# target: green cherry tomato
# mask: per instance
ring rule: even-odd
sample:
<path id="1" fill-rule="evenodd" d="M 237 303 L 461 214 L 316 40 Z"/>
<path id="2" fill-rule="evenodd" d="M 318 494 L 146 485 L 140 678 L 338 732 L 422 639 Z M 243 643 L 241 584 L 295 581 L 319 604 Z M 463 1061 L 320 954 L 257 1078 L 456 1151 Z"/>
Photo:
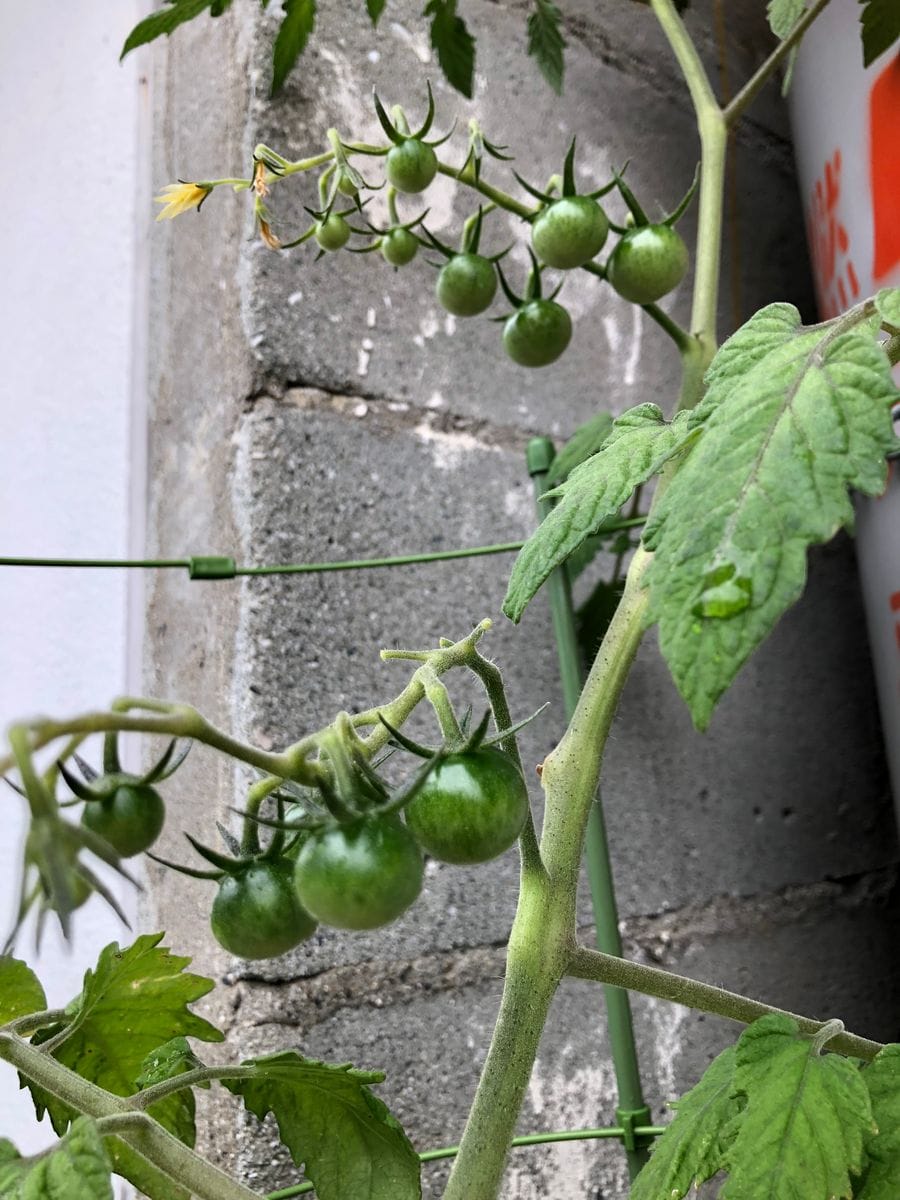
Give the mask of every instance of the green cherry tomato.
<path id="1" fill-rule="evenodd" d="M 614 288 L 623 298 L 641 305 L 653 303 L 672 291 L 683 278 L 688 268 L 689 258 L 687 246 L 677 231 L 665 224 L 634 227 L 626 232 L 615 247 L 607 263 L 607 278 Z"/>
<path id="2" fill-rule="evenodd" d="M 331 252 L 340 250 L 347 242 L 351 235 L 351 229 L 345 218 L 335 213 L 330 213 L 324 221 L 317 222 L 314 235 L 316 241 L 322 250 Z"/>
<path id="3" fill-rule="evenodd" d="M 553 300 L 535 299 L 524 304 L 511 315 L 504 326 L 503 335 L 504 348 L 511 359 L 520 365 L 528 367 L 538 367 L 547 365 L 559 358 L 568 345 L 572 334 L 572 322 L 567 310 Z"/>
<path id="4" fill-rule="evenodd" d="M 408 194 L 414 194 L 424 191 L 432 181 L 437 173 L 438 161 L 433 149 L 425 143 L 413 138 L 408 138 L 400 143 L 392 146 L 387 155 L 385 169 L 387 180 L 397 191 Z"/>
<path id="5" fill-rule="evenodd" d="M 298 899 L 293 880 L 293 862 L 283 859 L 268 860 L 262 859 L 251 863 L 236 874 L 225 876 L 220 883 L 211 909 L 210 922 L 213 934 L 223 948 L 240 957 L 248 959 L 272 958 L 285 953 L 311 936 L 317 924 Z"/>
<path id="6" fill-rule="evenodd" d="M 419 241 L 410 230 L 400 227 L 392 229 L 381 238 L 380 247 L 383 258 L 391 265 L 397 267 L 406 265 L 414 259 L 419 247 Z"/>
<path id="7" fill-rule="evenodd" d="M 342 171 L 339 176 L 337 186 L 337 190 L 343 195 L 349 198 L 354 198 L 358 195 L 358 190 L 352 179 L 349 175 Z"/>
<path id="8" fill-rule="evenodd" d="M 487 861 L 499 855 L 515 842 L 525 822 L 529 805 L 526 785 L 515 763 L 499 749 L 488 747 L 449 756 L 433 770 L 406 809 L 406 821 L 423 848 L 436 859 L 453 864 L 471 864 Z"/>
<path id="9" fill-rule="evenodd" d="M 336 928 L 356 930 L 371 929 L 391 922 L 407 909 L 420 893 L 423 875 L 423 858 L 418 842 L 398 817 L 373 815 L 314 834 L 304 843 L 296 862 L 295 885 L 302 904 L 322 922 Z"/>
<path id="10" fill-rule="evenodd" d="M 472 253 L 455 254 L 442 268 L 438 276 L 436 287 L 437 299 L 448 312 L 460 317 L 474 316 L 484 312 L 490 305 L 496 292 L 497 280 L 494 264 L 484 256 Z"/>
<path id="11" fill-rule="evenodd" d="M 164 802 L 157 791 L 148 785 L 121 784 L 109 798 L 87 801 L 81 817 L 83 825 L 101 837 L 123 858 L 131 857 L 148 849 L 155 842 L 163 827 L 165 816 Z"/>
<path id="12" fill-rule="evenodd" d="M 610 225 L 604 211 L 596 201 L 587 196 L 569 196 L 555 201 L 542 211 L 533 223 L 531 238 L 534 250 L 539 259 L 547 265 L 559 269 L 570 269 L 578 267 L 594 258 L 606 241 Z"/>

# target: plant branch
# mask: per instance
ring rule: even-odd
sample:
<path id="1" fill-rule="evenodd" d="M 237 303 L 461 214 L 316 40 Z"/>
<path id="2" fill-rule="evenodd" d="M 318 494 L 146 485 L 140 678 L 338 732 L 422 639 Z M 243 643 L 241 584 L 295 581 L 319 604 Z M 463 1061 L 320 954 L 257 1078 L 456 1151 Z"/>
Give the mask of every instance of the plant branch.
<path id="1" fill-rule="evenodd" d="M 135 1111 L 142 1111 L 169 1095 L 205 1082 L 227 1079 L 257 1078 L 260 1074 L 258 1067 L 241 1065 L 223 1066 L 205 1066 L 188 1071 L 150 1086 L 128 1097 L 127 1102 L 129 1108 Z"/>
<path id="2" fill-rule="evenodd" d="M 808 29 L 827 6 L 830 0 L 815 0 L 811 7 L 804 12 L 793 28 L 724 109 L 725 124 L 730 128 L 737 122 L 773 74 L 800 41 Z"/>
<path id="3" fill-rule="evenodd" d="M 639 992 L 743 1023 L 748 1024 L 767 1014 L 775 1013 L 789 1016 L 796 1021 L 804 1033 L 813 1034 L 822 1029 L 826 1022 L 804 1017 L 723 989 L 668 972 L 659 968 L 638 964 L 583 947 L 577 947 L 572 953 L 566 973 L 572 977 L 591 980 Z M 881 1043 L 849 1033 L 843 1033 L 831 1039 L 832 1048 L 843 1054 L 871 1061 L 883 1047 Z"/>
<path id="4" fill-rule="evenodd" d="M 3 1027 L 4 1030 L 22 1037 L 28 1036 L 42 1028 L 62 1022 L 68 1019 L 68 1014 L 63 1010 L 46 1010 L 41 1012 L 25 1015 L 13 1020 Z"/>
<path id="5" fill-rule="evenodd" d="M 13 1033 L 0 1030 L 0 1056 L 18 1069 L 25 1078 L 35 1083 L 76 1111 L 96 1119 L 115 1118 L 118 1126 L 117 1135 L 138 1153 L 191 1193 L 198 1200 L 260 1200 L 260 1196 L 199 1156 L 147 1115 L 136 1112 L 125 1099 L 115 1096 L 80 1076 Z"/>

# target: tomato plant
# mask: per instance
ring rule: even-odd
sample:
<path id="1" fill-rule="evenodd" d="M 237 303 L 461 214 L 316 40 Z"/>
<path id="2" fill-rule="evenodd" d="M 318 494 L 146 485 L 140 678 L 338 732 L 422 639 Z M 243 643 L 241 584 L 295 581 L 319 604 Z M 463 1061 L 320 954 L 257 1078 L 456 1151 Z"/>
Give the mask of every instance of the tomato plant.
<path id="1" fill-rule="evenodd" d="M 793 306 L 775 303 L 753 316 L 718 349 L 719 245 L 729 139 L 740 117 L 825 5 L 773 2 L 768 12 L 780 44 L 731 100 L 722 105 L 673 0 L 651 0 L 651 7 L 687 81 L 702 137 L 697 257 L 690 329 L 655 305 L 687 268 L 674 224 L 693 192 L 662 222 L 651 223 L 620 173 L 613 180 L 632 222 L 604 265 L 589 254 L 599 235 L 597 195 L 575 193 L 572 143 L 562 172 L 541 191 L 518 180 L 537 207 L 488 180 L 490 160 L 507 158 L 471 119 L 465 159 L 444 163 L 425 140 L 435 112 L 413 133 L 400 109 L 375 108 L 388 146 L 329 136 L 326 150 L 295 162 L 257 145 L 249 177 L 169 185 L 164 216 L 199 207 L 218 186 L 249 194 L 259 235 L 273 252 L 311 239 L 336 252 L 348 214 L 331 210 L 335 195 L 376 191 L 347 165 L 356 154 L 382 161 L 391 188 L 414 193 L 441 173 L 479 198 L 445 270 L 477 254 L 477 232 L 498 210 L 532 233 L 532 270 L 522 297 L 512 293 L 495 261 L 485 255 L 514 311 L 504 319 L 503 344 L 516 363 L 539 367 L 556 361 L 572 335 L 568 310 L 541 291 L 543 268 L 577 269 L 644 308 L 682 359 L 673 413 L 647 401 L 580 431 L 558 457 L 532 468 L 545 517 L 516 558 L 503 610 L 515 622 L 547 580 L 568 616 L 567 585 L 600 544 L 614 562 L 603 590 L 618 601 L 561 738 L 546 749 L 538 771 L 544 804 L 540 829 L 531 815 L 502 677 L 478 647 L 489 620 L 458 641 L 383 654 L 414 663 L 407 685 L 390 700 L 338 716 L 280 749 L 224 732 L 185 703 L 122 697 L 107 711 L 14 723 L 0 770 L 23 795 L 29 819 L 18 915 L 57 913 L 63 928 L 90 890 L 111 899 L 89 856 L 120 872 L 121 843 L 91 827 L 124 787 L 132 798 L 165 776 L 164 759 L 142 777 L 124 775 L 110 739 L 119 733 L 187 739 L 256 773 L 241 810 L 240 838 L 221 825 L 230 858 L 190 840 L 214 870 L 186 872 L 218 883 L 211 921 L 221 944 L 241 955 L 278 953 L 311 933 L 317 919 L 339 929 L 374 929 L 409 909 L 423 886 L 422 842 L 452 861 L 473 862 L 518 838 L 521 871 L 497 1022 L 460 1147 L 443 1200 L 496 1200 L 550 1009 L 564 978 L 603 983 L 623 1025 L 630 1024 L 629 990 L 749 1025 L 737 1043 L 717 1056 L 645 1163 L 646 1139 L 660 1135 L 644 1102 L 618 1105 L 615 1126 L 581 1133 L 619 1138 L 629 1154 L 632 1200 L 678 1200 L 725 1172 L 722 1194 L 753 1200 L 875 1200 L 896 1194 L 900 1173 L 896 1142 L 900 1048 L 846 1031 L 841 1021 L 799 1017 L 770 1004 L 624 957 L 619 943 L 597 951 L 580 942 L 579 874 L 613 716 L 644 631 L 657 623 L 665 662 L 698 730 L 805 583 L 806 551 L 854 520 L 850 494 L 879 495 L 898 447 L 889 416 L 900 395 L 890 373 L 900 360 L 900 288 L 887 287 L 821 324 L 806 326 Z M 0 1193 L 46 1200 L 61 1194 L 109 1200 L 114 1171 L 155 1199 L 259 1200 L 259 1193 L 194 1153 L 194 1088 L 220 1080 L 256 1117 L 274 1116 L 279 1136 L 307 1178 L 275 1193 L 283 1199 L 314 1189 L 321 1200 L 420 1200 L 419 1159 L 396 1120 L 370 1090 L 380 1074 L 283 1053 L 231 1064 L 201 1065 L 185 1038 L 219 1041 L 220 1033 L 187 1007 L 209 991 L 210 981 L 183 973 L 184 964 L 146 936 L 125 949 L 109 946 L 69 1006 L 50 1010 L 36 977 L 18 959 L 0 957 L 0 1055 L 17 1069 L 63 1140 L 28 1159 L 3 1142 Z M 381 776 L 385 754 L 412 742 L 402 730 L 420 705 L 431 705 L 445 742 L 392 791 Z M 322 167 L 314 224 L 293 243 L 282 243 L 273 227 L 272 190 Z M 473 79 L 474 49 L 456 4 L 433 0 L 425 9 L 437 58 L 458 78 Z M 316 4 L 290 4 L 276 46 L 276 70 L 283 75 L 312 32 Z M 558 6 L 539 1 L 530 14 L 529 43 L 553 69 L 563 43 Z M 463 672 L 491 709 L 472 742 L 442 679 Z M 168 5 L 141 24 L 164 34 L 205 7 L 219 17 L 229 2 Z M 863 29 L 886 52 L 884 0 L 864 0 Z M 102 776 L 80 763 L 78 748 L 90 734 L 106 735 Z M 401 225 L 391 211 L 391 229 L 353 250 L 379 250 Z M 374 954 L 351 985 L 384 970 Z M 66 820 L 67 806 L 88 805 L 82 824 Z M 478 741 L 492 720 L 497 750 Z M 642 504 L 641 489 L 658 477 L 653 500 Z"/>
<path id="2" fill-rule="evenodd" d="M 292 860 L 255 860 L 234 874 L 226 875 L 220 883 L 211 907 L 210 922 L 213 934 L 221 946 L 237 956 L 248 959 L 271 958 L 285 953 L 310 937 L 318 925 L 301 904 L 294 886 L 294 864 Z"/>
<path id="3" fill-rule="evenodd" d="M 406 809 L 407 824 L 425 850 L 440 861 L 456 864 L 478 863 L 493 859 L 513 845 L 521 832 L 528 812 L 527 789 L 519 769 L 504 752 L 492 746 L 450 756 L 438 764 Z"/>
<path id="4" fill-rule="evenodd" d="M 302 845 L 296 861 L 295 876 L 296 890 L 304 907 L 320 921 L 336 928 L 359 930 L 372 929 L 396 919 L 415 901 L 421 889 L 423 876 L 422 854 L 414 838 L 397 817 L 371 816 L 314 834 Z"/>

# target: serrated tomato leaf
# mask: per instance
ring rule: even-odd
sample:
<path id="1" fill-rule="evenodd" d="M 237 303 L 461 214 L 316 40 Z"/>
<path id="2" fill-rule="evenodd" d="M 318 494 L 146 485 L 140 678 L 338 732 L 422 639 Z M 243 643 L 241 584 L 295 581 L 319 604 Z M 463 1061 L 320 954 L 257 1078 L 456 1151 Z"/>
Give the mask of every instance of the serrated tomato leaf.
<path id="1" fill-rule="evenodd" d="M 857 1064 L 836 1054 L 820 1054 L 811 1040 L 801 1036 L 795 1020 L 772 1013 L 751 1024 L 742 1035 L 736 1049 L 734 1090 L 745 1102 L 734 1140 L 727 1152 L 729 1176 L 720 1193 L 722 1200 L 842 1200 L 852 1195 L 851 1174 L 858 1174 L 862 1168 L 864 1138 L 874 1129 L 870 1098 Z"/>
<path id="2" fill-rule="evenodd" d="M 242 1097 L 247 1108 L 261 1120 L 270 1112 L 275 1116 L 281 1138 L 297 1166 L 303 1165 L 305 1175 L 313 1182 L 320 1200 L 421 1200 L 420 1162 L 401 1126 L 368 1086 L 381 1081 L 384 1075 L 308 1060 L 291 1051 L 249 1061 L 260 1071 L 256 1078 L 224 1081 L 229 1090 Z"/>
<path id="3" fill-rule="evenodd" d="M 306 47 L 315 25 L 317 7 L 316 0 L 284 0 L 283 7 L 285 13 L 275 41 L 273 53 L 273 74 L 271 88 L 271 95 L 275 95 L 283 84 L 285 79 Z"/>
<path id="4" fill-rule="evenodd" d="M 111 1176 L 112 1166 L 96 1124 L 90 1117 L 78 1116 L 66 1136 L 46 1154 L 34 1159 L 20 1159 L 12 1144 L 5 1141 L 0 1156 L 0 1196 L 13 1197 L 17 1200 L 96 1200 L 114 1200 Z"/>
<path id="5" fill-rule="evenodd" d="M 680 1200 L 689 1190 L 715 1175 L 724 1165 L 726 1151 L 736 1132 L 736 1120 L 740 1112 L 740 1102 L 732 1095 L 735 1069 L 735 1047 L 729 1047 L 712 1062 L 697 1085 L 671 1106 L 676 1110 L 675 1119 L 655 1144 L 648 1162 L 639 1173 L 632 1187 L 629 1200 Z"/>
<path id="6" fill-rule="evenodd" d="M 860 1181 L 854 1188 L 855 1200 L 896 1200 L 900 1183 L 900 1045 L 893 1044 L 885 1047 L 868 1066 L 862 1070 L 862 1077 L 871 1098 L 873 1116 L 877 1131 L 869 1135 L 866 1145 L 869 1162 Z"/>
<path id="7" fill-rule="evenodd" d="M 572 472 L 564 484 L 547 495 L 558 498 L 557 503 L 519 553 L 511 575 L 502 610 L 514 621 L 518 621 L 528 603 L 553 570 L 564 562 L 605 522 L 613 517 L 637 487 L 659 471 L 663 465 L 681 451 L 695 435 L 688 414 L 681 414 L 671 423 L 666 422 L 660 409 L 655 404 L 643 404 L 630 410 L 615 420 L 612 430 L 599 451 Z"/>
<path id="8" fill-rule="evenodd" d="M 153 13 L 138 23 L 128 36 L 121 51 L 120 59 L 125 57 L 131 50 L 148 43 L 163 35 L 170 35 L 176 28 L 198 16 L 206 10 L 211 10 L 211 15 L 218 16 L 227 8 L 232 0 L 169 0 L 166 6 Z"/>
<path id="9" fill-rule="evenodd" d="M 114 942 L 102 951 L 95 969 L 86 971 L 82 993 L 67 1007 L 69 1036 L 53 1053 L 58 1062 L 112 1093 L 123 1096 L 133 1093 L 148 1056 L 174 1035 L 194 1037 L 207 1042 L 223 1041 L 223 1035 L 212 1024 L 188 1010 L 188 1006 L 205 995 L 215 986 L 211 980 L 183 971 L 191 959 L 175 956 L 159 944 L 164 934 L 144 935 L 123 950 Z M 156 1200 L 175 1200 L 172 1185 L 119 1139 L 109 1139 L 115 1170 Z M 193 1143 L 193 1120 L 182 1092 L 153 1105 L 151 1115 L 188 1145 Z M 74 1115 L 68 1107 L 33 1084 L 29 1084 L 39 1118 L 46 1110 L 57 1133 L 63 1132 Z M 64 1027 L 60 1025 L 43 1030 L 34 1040 L 36 1044 L 46 1040 Z"/>
<path id="10" fill-rule="evenodd" d="M 587 422 L 578 428 L 555 455 L 551 462 L 547 472 L 547 480 L 552 483 L 562 482 L 578 466 L 600 450 L 612 431 L 614 418 L 611 413 L 603 411 L 596 414 Z"/>
<path id="11" fill-rule="evenodd" d="M 24 961 L 5 955 L 0 957 L 0 1026 L 5 1025 L 19 1017 L 46 1010 L 46 997 L 42 986 L 37 977 Z"/>
<path id="12" fill-rule="evenodd" d="M 450 84 L 470 100 L 473 94 L 475 54 L 475 40 L 457 11 L 457 0 L 429 0 L 424 9 L 424 15 L 430 18 L 430 36 L 431 44 L 437 55 L 440 66 Z"/>
<path id="13" fill-rule="evenodd" d="M 888 50 L 900 39 L 900 7 L 895 0 L 860 0 L 863 10 L 860 18 L 864 58 L 864 65 L 867 67 Z"/>
<path id="14" fill-rule="evenodd" d="M 898 395 L 883 348 L 873 339 L 870 327 L 843 333 L 833 326 L 805 329 L 792 305 L 776 304 L 759 312 L 724 345 L 708 370 L 708 391 L 692 419 L 703 424 L 699 440 L 673 477 L 645 529 L 644 543 L 656 552 L 646 575 L 650 593 L 649 622 L 658 621 L 661 649 L 698 729 L 706 728 L 715 705 L 745 661 L 769 633 L 785 610 L 799 598 L 805 585 L 807 548 L 829 539 L 854 516 L 848 489 L 876 496 L 885 488 L 888 454 L 895 446 L 889 404 Z"/>
<path id="15" fill-rule="evenodd" d="M 900 329 L 900 288 L 884 288 L 875 296 L 875 306 L 883 321 L 895 328 Z"/>
<path id="16" fill-rule="evenodd" d="M 562 12 L 552 0 L 533 0 L 533 8 L 527 19 L 527 50 L 529 55 L 533 57 L 546 81 L 558 95 L 562 92 L 564 76 L 564 55 L 566 43 L 562 30 Z"/>

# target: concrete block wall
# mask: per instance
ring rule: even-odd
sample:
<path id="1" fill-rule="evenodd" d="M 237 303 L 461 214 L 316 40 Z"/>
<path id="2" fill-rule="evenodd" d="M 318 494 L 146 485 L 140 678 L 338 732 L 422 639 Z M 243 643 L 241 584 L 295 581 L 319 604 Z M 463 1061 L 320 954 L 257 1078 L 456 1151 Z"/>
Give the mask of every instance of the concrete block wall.
<path id="1" fill-rule="evenodd" d="M 674 400 L 675 353 L 653 325 L 592 280 L 569 279 L 563 295 L 577 319 L 573 345 L 556 369 L 526 373 L 504 359 L 493 323 L 447 319 L 432 300 L 433 271 L 420 261 L 396 275 L 376 257 L 330 256 L 315 264 L 309 247 L 274 255 L 254 239 L 248 205 L 222 189 L 201 212 L 157 229 L 152 324 L 151 553 L 222 553 L 255 563 L 351 558 L 524 538 L 534 525 L 523 447 L 535 431 L 563 437 L 598 408 Z M 623 697 L 602 782 L 628 953 L 889 1039 L 897 1037 L 900 974 L 891 964 L 897 852 L 850 541 L 842 539 L 812 556 L 810 589 L 725 698 L 708 734 L 696 735 L 649 634 Z M 632 5 L 567 0 L 568 78 L 565 100 L 554 99 L 523 55 L 525 4 L 470 0 L 464 12 L 480 38 L 477 98 L 469 105 L 447 89 L 430 58 L 416 3 L 391 0 L 375 36 L 355 5 L 323 4 L 315 44 L 276 101 L 265 99 L 272 25 L 248 0 L 225 19 L 184 28 L 157 54 L 157 182 L 246 172 L 257 141 L 292 156 L 316 151 L 333 123 L 348 137 L 377 138 L 370 90 L 417 113 L 430 77 L 438 100 L 438 130 L 477 113 L 490 137 L 515 149 L 518 169 L 537 183 L 556 170 L 574 133 L 584 182 L 600 184 L 626 157 L 637 194 L 670 207 L 690 182 L 698 152 L 688 100 L 648 10 Z M 423 896 L 408 916 L 375 935 L 322 934 L 276 962 L 238 963 L 214 945 L 206 925 L 210 886 L 151 870 L 149 922 L 223 984 L 211 1005 L 229 1032 L 229 1053 L 242 1055 L 296 1045 L 306 1054 L 389 1071 L 381 1091 L 421 1149 L 458 1140 L 502 987 L 502 947 L 514 910 L 517 867 L 514 853 L 478 870 L 429 865 Z M 402 665 L 379 663 L 379 648 L 459 636 L 486 614 L 498 619 L 485 647 L 504 669 L 515 714 L 553 706 L 522 735 L 525 763 L 538 763 L 564 728 L 547 603 L 539 596 L 517 629 L 498 615 L 511 560 L 498 557 L 390 570 L 200 584 L 162 573 L 150 592 L 146 690 L 195 702 L 208 716 L 266 747 L 285 744 L 334 715 L 390 697 L 407 678 Z M 771 88 L 737 137 L 722 330 L 772 299 L 791 299 L 812 314 L 800 212 L 783 109 Z M 615 1103 L 599 987 L 570 980 L 559 994 L 533 1079 L 522 1130 L 612 1122 Z M 654 1120 L 737 1030 L 722 1022 L 639 998 L 634 1015 Z M 519 1152 L 509 1168 L 504 1197 L 625 1197 L 622 1154 L 596 1145 Z M 247 777 L 201 749 L 172 781 L 174 801 L 162 854 L 183 857 L 182 828 L 210 840 Z M 207 1101 L 206 1147 L 262 1191 L 295 1179 L 268 1126 L 261 1131 L 228 1100 Z M 746 3 L 731 24 L 724 66 L 734 87 L 766 48 L 758 5 Z M 270 204 L 277 233 L 295 237 L 314 198 L 312 181 L 275 187 Z M 453 239 L 470 208 L 440 179 L 426 197 L 434 232 Z M 502 215 L 487 227 L 491 249 L 515 239 L 509 274 L 525 274 L 521 226 Z M 711 4 L 698 3 L 691 18 L 712 71 L 720 72 Z M 426 1196 L 439 1196 L 443 1168 L 427 1168 Z M 579 908 L 587 940 L 593 935 L 587 895 Z M 686 318 L 687 284 L 670 303 Z"/>

